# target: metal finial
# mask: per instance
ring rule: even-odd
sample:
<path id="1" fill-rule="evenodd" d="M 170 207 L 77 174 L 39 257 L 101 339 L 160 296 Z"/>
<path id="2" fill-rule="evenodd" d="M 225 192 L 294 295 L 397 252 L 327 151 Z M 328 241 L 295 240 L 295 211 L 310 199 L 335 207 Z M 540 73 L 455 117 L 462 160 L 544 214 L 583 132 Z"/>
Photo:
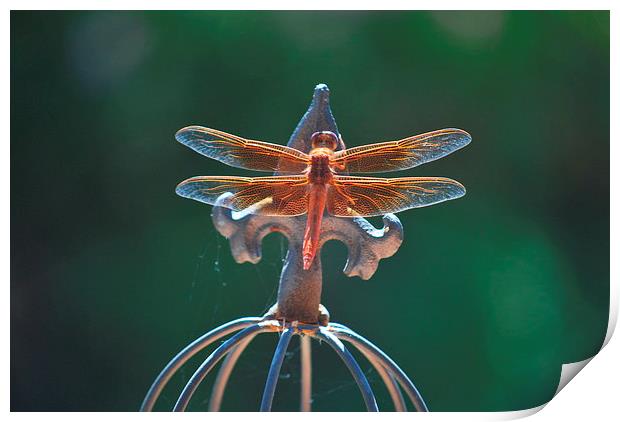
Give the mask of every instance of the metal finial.
<path id="1" fill-rule="evenodd" d="M 212 210 L 212 220 L 217 230 L 229 240 L 232 253 L 235 261 L 257 263 L 261 258 L 261 241 L 268 234 L 276 230 L 287 237 L 289 246 L 280 278 L 277 302 L 262 318 L 242 318 L 225 324 L 205 334 L 186 347 L 169 362 L 156 379 L 144 399 L 141 411 L 152 411 L 157 399 L 172 376 L 192 357 L 222 337 L 237 332 L 208 356 L 191 377 L 178 398 L 173 410 L 178 411 L 186 410 L 192 396 L 200 384 L 220 360 L 224 359 L 212 390 L 209 411 L 219 411 L 227 382 L 240 355 L 258 334 L 268 332 L 280 333 L 280 339 L 272 360 L 261 402 L 261 410 L 270 411 L 284 355 L 292 337 L 298 334 L 301 342 L 301 375 L 300 410 L 311 411 L 311 339 L 319 339 L 328 343 L 349 369 L 358 386 L 369 411 L 379 411 L 371 386 L 359 365 L 342 341 L 348 342 L 362 353 L 378 372 L 391 397 L 396 411 L 407 411 L 401 389 L 405 392 L 417 411 L 428 411 L 427 407 L 415 386 L 400 368 L 382 351 L 368 340 L 343 325 L 329 322 L 329 312 L 321 305 L 322 275 L 320 252 L 308 270 L 303 270 L 301 249 L 306 216 L 271 217 L 233 212 L 227 208 L 219 206 L 226 197 L 224 193 Z M 348 247 L 348 258 L 344 270 L 346 275 L 369 279 L 377 269 L 379 261 L 392 255 L 399 249 L 403 239 L 403 229 L 399 219 L 393 213 L 383 216 L 383 228 L 377 229 L 363 218 L 339 218 L 325 215 L 321 227 L 319 249 L 328 240 L 337 239 Z M 330 108 L 328 86 L 319 83 L 316 88 L 310 105 L 288 142 L 288 146 L 306 152 L 310 150 L 309 138 L 314 132 L 331 131 L 339 136 L 339 149 L 345 148 Z"/>

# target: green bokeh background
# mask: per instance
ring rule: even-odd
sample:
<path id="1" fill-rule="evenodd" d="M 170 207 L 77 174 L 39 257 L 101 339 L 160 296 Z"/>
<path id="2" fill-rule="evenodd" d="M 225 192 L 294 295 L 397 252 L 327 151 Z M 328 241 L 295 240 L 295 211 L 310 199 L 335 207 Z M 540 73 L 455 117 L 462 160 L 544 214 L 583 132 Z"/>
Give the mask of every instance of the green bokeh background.
<path id="1" fill-rule="evenodd" d="M 189 176 L 245 174 L 192 152 L 174 141 L 175 130 L 190 124 L 201 124 L 251 138 L 285 143 L 308 105 L 315 84 L 322 82 L 330 85 L 333 111 L 346 143 L 353 146 L 449 127 L 464 128 L 474 139 L 464 150 L 405 174 L 454 177 L 469 189 L 465 198 L 400 214 L 406 238 L 396 256 L 383 261 L 369 282 L 342 275 L 347 248 L 332 241 L 322 251 L 325 275 L 323 301 L 336 321 L 344 322 L 384 348 L 414 380 L 433 411 L 495 411 L 530 408 L 550 400 L 557 386 L 562 363 L 587 359 L 600 349 L 607 327 L 609 290 L 609 12 L 11 12 L 11 410 L 136 410 L 157 372 L 181 347 L 214 326 L 237 317 L 262 314 L 274 301 L 285 243 L 277 233 L 264 240 L 263 259 L 258 265 L 233 263 L 228 245 L 210 223 L 210 207 L 175 196 L 174 185 Z M 363 410 L 362 400 L 344 365 L 325 344 L 314 343 L 314 409 L 319 410 Z M 256 411 L 276 338 L 264 335 L 243 355 L 224 399 L 224 410 Z M 274 410 L 297 410 L 299 389 L 298 340 L 294 340 L 279 383 Z M 158 408 L 169 409 L 194 369 L 182 370 L 162 396 Z M 389 398 L 369 363 L 361 363 L 376 390 L 380 407 L 391 410 Z M 205 410 L 212 375 L 190 405 L 191 410 Z"/>

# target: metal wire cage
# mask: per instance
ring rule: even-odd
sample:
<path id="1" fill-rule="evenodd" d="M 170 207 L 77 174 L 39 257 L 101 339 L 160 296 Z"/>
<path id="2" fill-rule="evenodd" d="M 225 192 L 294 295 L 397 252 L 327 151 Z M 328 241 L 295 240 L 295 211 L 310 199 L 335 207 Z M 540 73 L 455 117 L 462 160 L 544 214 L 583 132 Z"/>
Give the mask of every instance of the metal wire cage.
<path id="1" fill-rule="evenodd" d="M 336 323 L 329 323 L 325 326 L 253 317 L 238 319 L 222 325 L 200 337 L 186 347 L 169 362 L 159 375 L 149 390 L 142 404 L 141 411 L 152 411 L 155 404 L 163 389 L 176 372 L 190 359 L 216 341 L 228 335 L 235 333 L 211 353 L 196 370 L 183 389 L 174 406 L 173 411 L 185 411 L 196 390 L 219 361 L 225 358 L 220 368 L 211 393 L 209 404 L 209 411 L 219 411 L 228 381 L 238 359 L 253 339 L 258 335 L 264 333 L 279 333 L 280 337 L 271 362 L 261 400 L 260 411 L 270 411 L 284 358 L 293 335 L 299 335 L 301 344 L 301 378 L 300 411 L 311 411 L 311 379 L 312 375 L 311 338 L 322 340 L 330 346 L 346 365 L 360 390 L 367 410 L 375 412 L 379 410 L 373 391 L 363 370 L 343 342 L 348 342 L 360 351 L 371 364 L 380 376 L 391 397 L 395 411 L 407 411 L 407 404 L 400 390 L 404 391 L 417 411 L 428 411 L 427 406 L 413 383 L 394 361 L 370 341 L 343 325 Z"/>
<path id="2" fill-rule="evenodd" d="M 209 411 L 219 411 L 228 380 L 239 357 L 257 335 L 268 332 L 280 334 L 266 380 L 260 407 L 260 411 L 270 411 L 283 361 L 293 334 L 301 337 L 301 378 L 300 411 L 310 411 L 312 388 L 311 338 L 318 339 L 330 345 L 347 366 L 359 388 L 368 411 L 378 411 L 377 402 L 367 378 L 357 362 L 344 343 L 352 344 L 370 362 L 380 376 L 389 393 L 396 411 L 407 411 L 407 405 L 401 391 L 405 392 L 416 411 L 428 411 L 427 406 L 413 383 L 392 359 L 371 342 L 344 325 L 330 322 L 328 312 L 320 303 L 322 287 L 322 276 L 320 252 L 308 270 L 304 270 L 301 256 L 305 216 L 279 217 L 236 213 L 220 205 L 229 194 L 222 194 L 213 209 L 211 218 L 217 230 L 229 240 L 232 254 L 237 262 L 257 263 L 261 257 L 261 244 L 263 237 L 276 230 L 288 238 L 288 250 L 280 277 L 277 302 L 264 317 L 241 318 L 224 324 L 208 332 L 187 346 L 168 363 L 152 384 L 141 406 L 141 411 L 152 411 L 159 396 L 173 375 L 194 356 L 219 339 L 232 335 L 209 355 L 193 374 L 183 389 L 174 406 L 173 411 L 184 411 L 201 383 L 220 360 L 224 359 L 214 383 L 209 403 Z M 319 247 L 331 238 L 345 243 L 348 248 L 348 259 L 344 269 L 346 275 L 368 279 L 374 274 L 380 260 L 391 256 L 398 250 L 403 239 L 403 228 L 396 215 L 388 214 L 383 217 L 384 228 L 377 229 L 363 218 L 341 218 L 325 215 L 322 222 Z M 340 135 L 331 111 L 329 101 L 329 88 L 321 83 L 315 89 L 311 104 L 288 142 L 288 146 L 307 153 L 311 148 L 310 140 L 312 133 L 327 130 Z"/>

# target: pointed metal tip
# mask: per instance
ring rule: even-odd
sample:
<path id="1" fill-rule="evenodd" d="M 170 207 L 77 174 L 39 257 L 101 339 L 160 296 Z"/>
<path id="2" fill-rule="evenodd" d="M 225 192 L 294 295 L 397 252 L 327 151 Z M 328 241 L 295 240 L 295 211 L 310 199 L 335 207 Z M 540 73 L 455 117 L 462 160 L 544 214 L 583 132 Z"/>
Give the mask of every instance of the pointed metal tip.
<path id="1" fill-rule="evenodd" d="M 314 90 L 313 99 L 314 104 L 315 103 L 322 102 L 328 103 L 329 101 L 329 94 L 330 92 L 328 86 L 322 83 L 317 85 L 316 86 Z"/>

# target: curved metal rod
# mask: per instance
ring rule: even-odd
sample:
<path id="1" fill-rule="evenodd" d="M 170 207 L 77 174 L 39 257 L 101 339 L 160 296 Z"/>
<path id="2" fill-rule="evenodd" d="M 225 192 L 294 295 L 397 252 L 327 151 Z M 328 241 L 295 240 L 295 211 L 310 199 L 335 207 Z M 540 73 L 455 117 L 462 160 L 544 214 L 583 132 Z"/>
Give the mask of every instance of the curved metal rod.
<path id="1" fill-rule="evenodd" d="M 305 335 L 300 335 L 301 351 L 301 381 L 300 404 L 300 410 L 303 412 L 311 412 L 311 403 L 312 379 L 311 381 L 312 373 L 311 350 L 311 340 L 309 336 Z"/>
<path id="2" fill-rule="evenodd" d="M 405 401 L 398 384 L 393 375 L 385 369 L 379 361 L 366 351 L 360 350 L 366 358 L 373 366 L 382 379 L 385 386 L 388 391 L 393 402 L 394 406 L 396 412 L 406 412 L 407 409 Z"/>
<path id="3" fill-rule="evenodd" d="M 265 385 L 261 402 L 260 411 L 265 412 L 271 411 L 271 408 L 277 383 L 280 373 L 282 364 L 291 339 L 294 332 L 292 328 L 285 328 L 280 337 L 278 344 L 274 353 Z"/>
<path id="4" fill-rule="evenodd" d="M 328 330 L 321 326 L 316 333 L 316 336 L 326 341 L 337 353 L 348 367 L 361 392 L 368 411 L 378 412 L 378 408 L 374 394 L 366 377 L 357 362 L 341 341 L 333 334 Z"/>
<path id="5" fill-rule="evenodd" d="M 273 330 L 273 328 L 265 324 L 269 323 L 273 324 L 273 321 L 266 321 L 251 326 L 236 334 L 218 347 L 200 366 L 195 372 L 185 386 L 173 409 L 174 412 L 184 411 L 196 390 L 208 373 L 217 363 L 220 359 L 234 347 L 249 336 L 260 333 Z"/>
<path id="6" fill-rule="evenodd" d="M 255 337 L 257 335 L 251 335 L 236 346 L 233 350 L 228 353 L 219 370 L 214 384 L 209 402 L 209 412 L 216 412 L 220 411 L 222 400 L 229 378 L 240 356 L 249 344 Z"/>
<path id="7" fill-rule="evenodd" d="M 383 366 L 379 360 L 366 350 L 362 349 L 358 349 L 373 366 L 382 379 L 384 384 L 388 391 L 395 407 L 395 411 L 400 412 L 406 412 L 407 409 L 405 401 L 398 384 L 391 372 L 390 372 Z M 336 327 L 341 327 L 348 329 L 341 324 L 336 323 L 332 323 L 331 326 Z"/>
<path id="8" fill-rule="evenodd" d="M 154 381 L 146 395 L 141 406 L 140 411 L 152 411 L 156 401 L 165 386 L 176 372 L 191 358 L 197 353 L 208 346 L 213 342 L 231 333 L 242 329 L 259 322 L 263 318 L 251 317 L 246 318 L 242 318 L 228 322 L 208 332 L 191 343 L 180 352 L 167 364 Z"/>
<path id="9" fill-rule="evenodd" d="M 342 324 L 329 325 L 339 339 L 341 338 L 351 343 L 361 350 L 365 350 L 372 355 L 376 357 L 385 367 L 389 371 L 394 375 L 409 397 L 417 411 L 422 412 L 427 412 L 428 408 L 414 384 L 393 360 L 371 342 Z"/>

